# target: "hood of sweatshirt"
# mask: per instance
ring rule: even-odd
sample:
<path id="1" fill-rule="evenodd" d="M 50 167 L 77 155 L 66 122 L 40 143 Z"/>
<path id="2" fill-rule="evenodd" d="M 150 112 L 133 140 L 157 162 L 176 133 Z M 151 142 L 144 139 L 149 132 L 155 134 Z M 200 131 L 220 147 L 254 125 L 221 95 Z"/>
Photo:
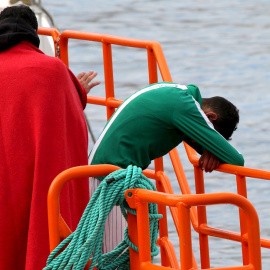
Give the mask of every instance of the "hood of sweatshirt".
<path id="1" fill-rule="evenodd" d="M 22 19 L 16 18 L 6 18 L 8 19 L 1 20 L 0 23 L 0 51 L 3 51 L 18 44 L 19 43 L 26 40 L 31 42 L 32 44 L 38 48 L 40 43 L 40 40 L 35 30 L 26 22 Z"/>

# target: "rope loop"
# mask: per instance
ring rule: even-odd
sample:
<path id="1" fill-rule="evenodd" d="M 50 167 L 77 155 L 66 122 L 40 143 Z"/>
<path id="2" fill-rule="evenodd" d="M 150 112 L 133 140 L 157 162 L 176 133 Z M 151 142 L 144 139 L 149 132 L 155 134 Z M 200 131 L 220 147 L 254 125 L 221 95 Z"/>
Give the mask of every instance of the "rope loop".
<path id="1" fill-rule="evenodd" d="M 103 242 L 104 228 L 107 217 L 115 205 L 119 205 L 122 213 L 127 221 L 127 210 L 136 216 L 136 211 L 128 206 L 124 194 L 127 189 L 141 188 L 156 191 L 155 185 L 147 178 L 142 173 L 142 169 L 138 167 L 130 165 L 125 169 L 118 170 L 108 175 L 100 184 L 91 198 L 81 218 L 76 230 L 59 244 L 48 257 L 47 264 L 43 270 L 55 270 L 59 269 L 68 270 L 72 269 L 77 270 L 83 270 L 90 258 L 91 262 L 89 269 L 91 270 L 95 267 L 98 269 L 106 270 L 119 269 L 119 270 L 130 269 L 129 260 L 129 247 L 138 252 L 138 247 L 131 242 L 128 236 L 128 227 L 125 228 L 124 235 L 124 239 L 115 249 L 108 253 L 102 255 L 102 246 Z M 149 216 L 151 247 L 151 254 L 152 258 L 158 254 L 158 249 L 156 245 L 158 234 L 158 219 L 162 218 L 162 215 L 158 214 L 157 205 L 149 202 Z"/>

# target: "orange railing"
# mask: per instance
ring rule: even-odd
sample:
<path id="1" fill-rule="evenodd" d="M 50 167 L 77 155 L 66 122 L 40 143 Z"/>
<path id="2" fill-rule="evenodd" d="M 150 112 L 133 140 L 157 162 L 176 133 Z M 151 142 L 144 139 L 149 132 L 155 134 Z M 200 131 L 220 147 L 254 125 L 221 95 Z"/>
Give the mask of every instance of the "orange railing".
<path id="1" fill-rule="evenodd" d="M 58 41 L 60 37 L 60 33 L 57 29 L 53 28 L 39 27 L 38 30 L 38 34 L 40 35 L 51 36 L 53 40 L 54 44 L 55 52 L 55 56 L 57 56 L 58 42 Z"/>
<path id="2" fill-rule="evenodd" d="M 202 267 L 206 268 L 210 267 L 210 263 L 209 254 L 204 250 L 209 250 L 208 243 L 208 235 L 226 239 L 241 242 L 242 244 L 243 263 L 248 263 L 248 236 L 245 216 L 240 209 L 239 214 L 241 234 L 235 232 L 219 229 L 218 231 L 214 228 L 207 226 L 207 216 L 205 206 L 200 206 L 197 210 L 198 214 L 193 208 L 194 214 L 197 218 L 193 222 L 194 229 L 198 232 L 200 237 L 201 259 Z M 225 173 L 235 175 L 238 194 L 246 198 L 247 196 L 246 177 L 261 179 L 270 180 L 270 172 L 266 171 L 225 164 L 223 164 L 216 170 Z M 198 163 L 199 158 L 195 150 L 185 144 L 186 151 L 190 161 L 194 167 L 195 183 L 196 193 L 201 194 L 205 193 L 203 171 L 199 168 Z M 180 161 L 178 158 L 178 154 L 176 149 L 171 151 L 170 155 L 176 176 L 183 194 L 191 194 L 190 188 L 186 178 L 183 173 L 183 169 Z M 261 238 L 261 246 L 270 249 L 270 240 Z"/>
<path id="3" fill-rule="evenodd" d="M 148 57 L 149 85 L 158 81 L 157 64 L 158 64 L 162 77 L 164 81 L 172 81 L 168 67 L 162 50 L 160 44 L 154 41 L 142 40 L 137 39 L 125 38 L 103 34 L 92 33 L 86 32 L 82 32 L 66 30 L 62 32 L 60 40 L 60 46 L 61 58 L 66 65 L 68 65 L 68 39 L 75 39 L 93 41 L 102 43 L 103 51 L 104 72 L 105 84 L 106 98 L 90 96 L 88 96 L 88 103 L 103 105 L 107 107 L 107 118 L 109 119 L 114 112 L 116 108 L 120 105 L 122 101 L 115 99 L 114 90 L 113 67 L 112 49 L 112 45 L 114 45 L 130 47 L 146 49 Z"/>
<path id="4" fill-rule="evenodd" d="M 54 41 L 60 50 L 60 59 L 68 66 L 68 39 L 77 39 L 102 43 L 104 68 L 105 86 L 106 97 L 88 96 L 88 103 L 106 106 L 107 110 L 107 119 L 109 119 L 115 110 L 123 101 L 115 99 L 114 89 L 113 66 L 113 58 L 112 45 L 126 46 L 140 48 L 147 51 L 148 59 L 148 75 L 150 84 L 158 81 L 158 67 L 163 81 L 171 82 L 172 80 L 164 55 L 159 43 L 152 41 L 134 39 L 118 37 L 109 35 L 67 30 L 59 34 L 53 29 L 39 29 L 40 34 L 52 35 Z M 197 207 L 192 206 L 190 215 L 193 227 L 199 233 L 201 265 L 202 270 L 210 267 L 208 236 L 213 236 L 240 242 L 242 243 L 242 248 L 243 264 L 247 265 L 249 261 L 249 239 L 250 235 L 247 231 L 246 218 L 241 209 L 239 210 L 240 214 L 240 221 L 241 233 L 212 228 L 207 225 L 207 217 L 206 208 L 203 204 Z M 232 174 L 236 176 L 238 194 L 247 197 L 246 182 L 246 177 L 265 179 L 270 180 L 270 172 L 225 164 L 220 166 L 217 170 L 226 173 Z M 157 188 L 160 191 L 173 194 L 173 191 L 168 178 L 163 171 L 163 159 L 161 158 L 155 160 L 155 170 L 145 170 L 147 176 L 156 180 Z M 190 190 L 181 161 L 176 149 L 174 149 L 169 153 L 179 185 L 183 194 L 191 194 Z M 196 152 L 191 148 L 185 144 L 186 151 L 190 161 L 194 167 L 196 193 L 199 194 L 205 193 L 203 172 L 198 166 L 198 158 Z M 179 214 L 177 208 L 171 207 L 172 214 L 178 233 L 180 232 Z M 261 239 L 261 247 L 270 248 L 270 241 L 266 239 Z M 166 207 L 159 204 L 159 210 L 162 214 L 166 214 Z M 171 243 L 164 243 L 164 247 L 173 250 Z M 165 224 L 162 234 L 167 235 Z M 161 260 L 166 261 L 166 255 Z M 162 240 L 159 240 L 161 244 L 162 248 Z M 195 259 L 194 264 L 196 268 Z"/>
<path id="5" fill-rule="evenodd" d="M 180 229 L 178 233 L 179 238 L 181 270 L 186 270 L 195 269 L 193 263 L 190 218 L 190 207 L 198 205 L 229 204 L 232 204 L 240 208 L 246 216 L 247 220 L 247 231 L 249 235 L 248 242 L 248 249 L 249 259 L 243 266 L 216 268 L 215 269 L 225 270 L 250 269 L 250 270 L 261 269 L 261 263 L 259 221 L 256 210 L 248 200 L 238 195 L 230 193 L 218 193 L 195 195 L 172 195 L 139 189 L 134 190 L 127 190 L 125 193 L 126 198 L 131 208 L 135 208 L 137 213 L 136 220 L 137 218 L 136 226 L 137 224 L 138 239 L 136 243 L 139 249 L 138 253 L 134 252 L 130 254 L 130 261 L 131 269 L 169 269 L 168 267 L 175 268 L 170 265 L 165 265 L 165 267 L 156 266 L 151 263 L 151 254 L 150 243 L 149 226 L 148 203 L 155 203 L 159 205 L 164 205 L 177 208 L 179 217 L 178 226 Z M 133 220 L 128 220 L 128 224 L 131 228 L 134 227 Z"/>
<path id="6" fill-rule="evenodd" d="M 64 239 L 68 236 L 71 232 L 69 228 L 61 216 L 60 212 L 59 203 L 60 193 L 64 184 L 72 179 L 76 179 L 86 177 L 92 177 L 105 176 L 118 169 L 118 167 L 111 165 L 107 165 L 100 167 L 100 164 L 95 166 L 83 166 L 74 168 L 64 171 L 57 176 L 52 183 L 49 190 L 48 195 L 48 215 L 49 231 L 50 249 L 51 251 Z"/>
<path id="7" fill-rule="evenodd" d="M 139 254 L 130 248 L 130 265 L 132 270 L 143 269 L 179 269 L 183 270 L 198 269 L 192 253 L 190 217 L 190 207 L 198 205 L 231 204 L 240 208 L 246 216 L 247 224 L 247 232 L 249 236 L 247 240 L 248 244 L 248 250 L 249 259 L 243 266 L 216 268 L 211 268 L 218 270 L 261 270 L 260 234 L 258 217 L 255 209 L 249 201 L 243 197 L 235 194 L 227 193 L 192 195 L 175 195 L 138 189 L 126 191 L 125 195 L 130 207 L 136 209 L 138 216 L 128 213 L 129 236 L 132 242 L 139 247 Z M 105 176 L 119 168 L 112 165 L 93 165 L 76 167 L 64 171 L 55 178 L 50 187 L 48 195 L 48 210 L 49 226 L 50 248 L 51 251 L 65 238 L 70 234 L 70 230 L 61 216 L 59 206 L 59 201 L 60 193 L 65 183 L 71 180 L 79 178 Z M 150 238 L 149 231 L 148 202 L 159 204 L 159 209 L 168 206 L 176 211 L 177 215 L 176 226 L 178 230 L 180 249 L 180 256 L 181 266 L 178 262 L 171 243 L 168 239 L 167 222 L 166 213 L 162 212 L 163 217 L 160 221 L 159 228 L 160 228 L 158 244 L 161 248 L 161 266 L 152 264 L 151 259 Z M 145 175 L 150 176 L 146 170 Z"/>

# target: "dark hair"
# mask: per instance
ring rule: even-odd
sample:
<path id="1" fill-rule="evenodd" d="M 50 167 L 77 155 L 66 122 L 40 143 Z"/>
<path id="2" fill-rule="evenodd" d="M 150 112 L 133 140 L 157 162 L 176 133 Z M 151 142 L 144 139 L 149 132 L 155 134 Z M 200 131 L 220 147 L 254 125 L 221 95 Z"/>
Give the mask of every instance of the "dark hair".
<path id="1" fill-rule="evenodd" d="M 229 101 L 222 97 L 216 96 L 215 97 L 209 98 L 203 98 L 202 101 L 202 107 L 208 108 L 212 110 L 213 112 L 217 114 L 217 119 L 212 122 L 215 128 L 226 140 L 230 140 L 230 138 L 233 132 L 237 129 L 237 125 L 239 122 L 239 110 Z"/>
<path id="2" fill-rule="evenodd" d="M 37 19 L 34 12 L 33 12 L 31 8 L 25 5 L 15 5 L 17 6 L 13 6 L 5 8 L 0 14 L 0 20 L 3 20 L 9 18 L 15 18 L 22 19 L 32 26 L 34 30 L 35 28 L 36 32 L 38 28 L 38 24 Z"/>

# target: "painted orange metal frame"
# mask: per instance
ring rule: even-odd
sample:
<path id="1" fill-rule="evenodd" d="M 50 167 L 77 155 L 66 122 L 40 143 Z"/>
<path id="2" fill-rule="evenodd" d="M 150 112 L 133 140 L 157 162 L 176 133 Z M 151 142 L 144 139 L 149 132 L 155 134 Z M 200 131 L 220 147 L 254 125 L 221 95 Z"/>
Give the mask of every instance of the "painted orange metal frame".
<path id="1" fill-rule="evenodd" d="M 190 220 L 190 208 L 197 205 L 232 204 L 240 208 L 246 216 L 248 237 L 247 242 L 248 260 L 243 267 L 213 268 L 211 269 L 228 270 L 236 270 L 240 269 L 253 270 L 261 270 L 260 236 L 258 215 L 252 204 L 242 196 L 235 194 L 228 193 L 183 195 L 175 195 L 162 192 L 156 192 L 138 189 L 125 191 L 125 195 L 130 207 L 136 209 L 137 213 L 137 217 L 128 213 L 129 236 L 132 242 L 139 247 L 139 254 L 130 248 L 130 264 L 132 270 L 143 269 L 179 269 L 183 270 L 200 269 L 194 263 L 194 257 L 192 251 L 191 231 Z M 59 201 L 61 190 L 65 183 L 71 180 L 75 179 L 79 182 L 79 178 L 105 176 L 120 168 L 112 165 L 92 165 L 71 168 L 62 172 L 55 178 L 50 187 L 48 195 L 48 210 L 49 226 L 50 248 L 51 251 L 65 238 L 71 233 L 69 229 L 60 214 Z M 177 221 L 180 249 L 181 269 L 175 256 L 170 247 L 171 243 L 168 239 L 167 230 L 167 222 L 166 213 L 162 212 L 164 216 L 160 221 L 160 233 L 158 243 L 162 242 L 161 248 L 165 249 L 162 253 L 162 266 L 159 266 L 151 264 L 151 254 L 149 229 L 148 206 L 149 202 L 158 204 L 159 208 L 168 206 L 176 210 L 178 216 Z M 147 177 L 151 176 L 148 171 L 144 171 Z M 213 229 L 218 233 L 219 229 Z M 165 231 L 165 235 L 161 234 Z"/>
<path id="2" fill-rule="evenodd" d="M 163 81 L 171 82 L 172 80 L 163 52 L 159 43 L 152 41 L 125 38 L 108 35 L 77 31 L 66 30 L 60 34 L 54 29 L 45 29 L 41 28 L 38 33 L 52 36 L 55 44 L 60 46 L 60 59 L 68 66 L 68 39 L 75 39 L 86 40 L 102 43 L 103 52 L 106 98 L 92 96 L 88 96 L 88 103 L 106 106 L 108 120 L 122 101 L 115 99 L 114 90 L 112 50 L 112 45 L 126 46 L 146 49 L 148 57 L 149 84 L 157 82 L 158 78 L 157 68 L 158 66 Z M 199 234 L 201 261 L 201 268 L 205 269 L 210 267 L 210 263 L 208 241 L 208 235 L 237 241 L 242 243 L 243 264 L 247 265 L 250 259 L 248 251 L 249 236 L 246 223 L 247 219 L 242 210 L 240 210 L 240 214 L 241 234 L 229 231 L 221 230 L 207 226 L 207 217 L 205 204 L 197 206 L 191 206 L 190 218 L 194 228 Z M 238 193 L 247 198 L 246 181 L 246 177 L 250 177 L 270 180 L 270 172 L 224 164 L 220 166 L 217 170 L 225 173 L 234 174 L 236 177 Z M 163 159 L 161 158 L 155 160 L 155 170 L 145 170 L 146 176 L 156 180 L 157 188 L 160 191 L 173 194 L 173 191 L 168 178 L 163 171 Z M 187 181 L 181 161 L 176 149 L 174 149 L 169 153 L 179 185 L 183 194 L 191 194 L 190 188 Z M 197 195 L 205 193 L 203 172 L 198 166 L 198 156 L 194 150 L 185 144 L 186 150 L 190 161 L 194 167 L 196 190 Z M 161 255 L 163 265 L 166 265 L 169 260 L 171 264 L 178 266 L 174 256 L 171 261 L 168 257 L 173 248 L 170 242 L 166 240 L 168 238 L 167 223 L 161 226 L 161 234 L 159 239 L 159 243 L 163 252 Z M 179 219 L 179 209 L 171 207 L 171 211 L 178 233 L 181 229 Z M 261 239 L 261 247 L 270 248 L 270 241 L 266 239 Z M 163 205 L 159 205 L 159 211 L 166 216 L 166 207 Z M 194 269 L 198 269 L 195 259 L 193 259 L 193 265 Z M 242 267 L 238 269 L 251 269 Z"/>
<path id="3" fill-rule="evenodd" d="M 198 223 L 193 223 L 194 229 L 198 232 L 200 237 L 201 259 L 201 263 L 202 267 L 206 268 L 210 267 L 210 262 L 209 255 L 204 251 L 208 249 L 208 235 L 226 239 L 236 241 L 242 243 L 242 250 L 243 262 L 245 265 L 248 261 L 248 234 L 247 232 L 246 217 L 240 209 L 239 214 L 241 234 L 232 231 L 222 230 L 217 231 L 213 228 L 207 226 L 207 218 L 205 205 L 197 208 L 198 212 Z M 256 169 L 226 164 L 221 164 L 217 170 L 221 172 L 235 175 L 238 194 L 246 198 L 247 198 L 246 176 L 247 177 L 258 179 L 270 180 L 270 172 Z M 194 167 L 196 193 L 201 194 L 205 193 L 204 184 L 204 177 L 203 172 L 198 165 L 199 158 L 195 150 L 185 144 L 186 151 L 190 161 Z M 182 166 L 179 167 L 179 161 L 177 160 L 178 154 L 175 148 L 170 154 L 170 155 L 175 172 L 183 194 L 191 194 L 187 180 L 182 173 Z M 262 238 L 261 241 L 261 247 L 270 249 L 270 240 Z"/>
<path id="4" fill-rule="evenodd" d="M 107 107 L 107 118 L 109 119 L 114 112 L 116 108 L 123 102 L 114 98 L 114 85 L 113 72 L 112 45 L 114 45 L 130 47 L 146 49 L 147 50 L 149 71 L 149 85 L 158 81 L 157 64 L 158 64 L 162 77 L 164 81 L 172 81 L 171 77 L 163 52 L 159 43 L 154 41 L 142 40 L 137 39 L 125 38 L 103 34 L 67 30 L 62 32 L 59 44 L 61 53 L 60 57 L 64 63 L 68 66 L 68 39 L 75 39 L 93 41 L 102 43 L 103 49 L 104 72 L 105 82 L 106 98 L 90 96 L 88 96 L 88 103 L 103 105 Z"/>
<path id="5" fill-rule="evenodd" d="M 64 184 L 73 179 L 77 179 L 87 177 L 91 177 L 106 176 L 112 172 L 119 169 L 119 167 L 111 165 L 95 165 L 91 166 L 82 166 L 69 169 L 64 171 L 57 176 L 52 183 L 49 190 L 48 195 L 48 213 L 49 233 L 50 247 L 50 251 L 54 250 L 62 240 L 66 238 L 71 232 L 67 225 L 61 216 L 60 211 L 60 205 L 59 203 L 60 193 Z"/>
<path id="6" fill-rule="evenodd" d="M 58 41 L 60 37 L 60 33 L 57 29 L 53 28 L 40 27 L 39 26 L 37 34 L 38 33 L 40 35 L 51 36 L 53 40 L 54 44 L 55 51 L 55 55 L 57 58 L 57 53 Z"/>
<path id="7" fill-rule="evenodd" d="M 131 270 L 140 269 L 169 269 L 166 267 L 154 266 L 151 262 L 151 254 L 150 243 L 149 226 L 148 203 L 155 203 L 159 205 L 165 205 L 177 208 L 179 217 L 180 228 L 179 235 L 181 270 L 187 270 L 194 269 L 193 266 L 192 245 L 190 219 L 190 207 L 192 206 L 220 204 L 231 204 L 237 206 L 245 213 L 247 222 L 248 244 L 248 260 L 244 266 L 216 268 L 215 269 L 226 270 L 248 269 L 252 270 L 261 269 L 260 232 L 258 214 L 252 204 L 245 198 L 237 194 L 227 193 L 220 193 L 188 195 L 170 195 L 163 193 L 139 189 L 134 190 L 126 190 L 125 195 L 126 199 L 130 207 L 136 209 L 137 215 L 137 223 L 138 241 L 139 253 L 130 253 L 131 266 Z M 132 267 L 135 265 L 140 267 Z"/>
<path id="8" fill-rule="evenodd" d="M 81 178 L 90 177 L 106 176 L 110 173 L 120 168 L 116 166 L 110 165 L 93 165 L 91 166 L 83 166 L 71 168 L 61 173 L 55 178 L 50 187 L 48 194 L 48 217 L 49 229 L 50 251 L 54 250 L 62 240 L 66 238 L 71 232 L 69 228 L 63 219 L 60 213 L 60 209 L 59 200 L 61 191 L 64 184 L 69 181 L 73 179 L 77 179 Z M 168 232 L 166 208 L 165 206 L 159 205 L 159 213 L 163 214 L 164 218 L 161 219 L 159 226 L 160 227 L 159 234 L 158 244 L 161 249 L 161 259 L 163 265 L 168 265 L 174 268 L 179 268 L 179 266 L 175 252 L 173 246 L 168 237 Z M 162 182 L 166 183 L 167 191 L 173 192 L 168 179 L 165 175 L 158 178 L 166 177 Z M 144 173 L 148 178 L 153 178 L 154 175 L 152 171 L 148 170 L 145 170 Z M 129 234 L 136 244 L 136 225 L 133 226 L 134 233 Z M 193 261 L 195 266 L 197 267 L 196 261 L 193 256 Z M 165 191 L 162 186 L 160 190 Z M 128 218 L 132 219 L 133 217 Z"/>

